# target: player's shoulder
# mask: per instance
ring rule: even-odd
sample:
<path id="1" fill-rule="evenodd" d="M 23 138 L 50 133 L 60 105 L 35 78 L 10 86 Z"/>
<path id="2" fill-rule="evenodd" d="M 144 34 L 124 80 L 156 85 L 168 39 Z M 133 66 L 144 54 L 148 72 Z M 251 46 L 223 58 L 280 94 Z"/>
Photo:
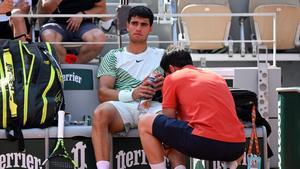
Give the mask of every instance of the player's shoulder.
<path id="1" fill-rule="evenodd" d="M 115 54 L 124 52 L 126 50 L 123 48 L 118 48 L 116 49 L 112 49 L 106 54 Z"/>
<path id="2" fill-rule="evenodd" d="M 152 53 L 157 56 L 162 57 L 162 55 L 163 55 L 165 50 L 161 48 L 153 47 L 149 47 L 149 49 L 151 52 Z"/>
<path id="3" fill-rule="evenodd" d="M 112 49 L 104 55 L 106 56 L 104 57 L 109 58 L 113 58 L 118 57 L 116 56 L 124 52 L 124 48 L 118 48 L 116 49 Z"/>

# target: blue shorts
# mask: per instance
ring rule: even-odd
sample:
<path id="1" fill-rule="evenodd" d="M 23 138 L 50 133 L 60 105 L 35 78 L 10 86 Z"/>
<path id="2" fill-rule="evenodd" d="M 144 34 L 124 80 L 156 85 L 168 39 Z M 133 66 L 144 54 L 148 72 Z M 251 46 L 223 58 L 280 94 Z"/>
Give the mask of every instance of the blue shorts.
<path id="1" fill-rule="evenodd" d="M 67 24 L 60 24 L 52 22 L 49 22 L 42 26 L 41 31 L 42 34 L 44 30 L 51 29 L 57 32 L 62 35 L 63 39 L 62 41 L 69 42 L 83 41 L 82 40 L 82 35 L 87 32 L 93 29 L 97 29 L 101 30 L 93 23 L 89 22 L 82 22 L 78 30 L 74 32 L 70 31 L 67 30 Z"/>
<path id="2" fill-rule="evenodd" d="M 153 135 L 163 143 L 173 148 L 190 157 L 206 160 L 231 161 L 233 161 L 237 159 L 244 153 L 245 149 L 245 142 L 240 143 L 236 143 L 224 142 L 203 137 L 194 135 L 192 133 L 192 129 L 186 122 L 178 120 L 173 118 L 169 118 L 163 115 L 158 115 L 155 119 L 152 127 L 152 131 Z"/>

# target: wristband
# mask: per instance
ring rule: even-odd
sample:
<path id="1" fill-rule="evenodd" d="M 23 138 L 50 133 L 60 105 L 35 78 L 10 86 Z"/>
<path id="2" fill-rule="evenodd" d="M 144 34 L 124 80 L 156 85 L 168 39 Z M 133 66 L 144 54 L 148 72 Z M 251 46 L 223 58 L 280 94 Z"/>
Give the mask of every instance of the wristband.
<path id="1" fill-rule="evenodd" d="M 130 102 L 134 100 L 132 96 L 133 90 L 129 91 L 131 90 L 120 90 L 118 96 L 119 101 L 123 102 L 127 103 L 125 102 Z"/>

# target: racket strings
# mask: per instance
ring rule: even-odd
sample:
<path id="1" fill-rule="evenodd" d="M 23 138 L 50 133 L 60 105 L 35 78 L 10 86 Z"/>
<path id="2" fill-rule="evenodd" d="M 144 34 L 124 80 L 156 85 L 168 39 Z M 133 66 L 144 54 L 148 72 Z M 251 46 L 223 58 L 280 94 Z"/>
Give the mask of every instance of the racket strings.
<path id="1" fill-rule="evenodd" d="M 52 169 L 74 169 L 75 167 L 75 166 L 71 160 L 65 157 L 61 156 L 56 156 L 54 157 L 53 157 L 48 160 L 49 168 Z"/>

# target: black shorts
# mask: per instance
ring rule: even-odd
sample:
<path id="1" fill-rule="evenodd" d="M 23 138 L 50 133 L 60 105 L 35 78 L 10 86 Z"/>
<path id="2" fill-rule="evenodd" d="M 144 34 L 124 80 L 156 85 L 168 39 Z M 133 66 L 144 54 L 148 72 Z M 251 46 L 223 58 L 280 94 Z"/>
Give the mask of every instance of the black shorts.
<path id="1" fill-rule="evenodd" d="M 152 128 L 153 135 L 163 143 L 172 147 L 184 154 L 190 157 L 206 160 L 232 161 L 237 159 L 244 153 L 245 149 L 245 142 L 240 143 L 236 143 L 224 142 L 194 135 L 192 135 L 192 129 L 186 122 L 178 120 L 173 118 L 169 118 L 163 115 L 158 115 L 155 119 Z"/>
<path id="2" fill-rule="evenodd" d="M 96 26 L 96 24 L 89 22 L 82 22 L 78 30 L 74 32 L 69 31 L 65 28 L 67 28 L 67 25 L 66 24 L 62 24 L 49 22 L 42 26 L 41 31 L 41 33 L 46 30 L 49 29 L 51 29 L 57 32 L 62 35 L 63 39 L 63 41 L 67 42 L 69 41 L 71 42 L 82 41 L 82 35 L 87 32 L 93 29 L 97 29 L 101 30 Z"/>
<path id="3" fill-rule="evenodd" d="M 13 32 L 9 23 L 9 21 L 1 21 L 0 24 L 1 31 L 0 32 L 0 39 L 13 39 Z"/>

